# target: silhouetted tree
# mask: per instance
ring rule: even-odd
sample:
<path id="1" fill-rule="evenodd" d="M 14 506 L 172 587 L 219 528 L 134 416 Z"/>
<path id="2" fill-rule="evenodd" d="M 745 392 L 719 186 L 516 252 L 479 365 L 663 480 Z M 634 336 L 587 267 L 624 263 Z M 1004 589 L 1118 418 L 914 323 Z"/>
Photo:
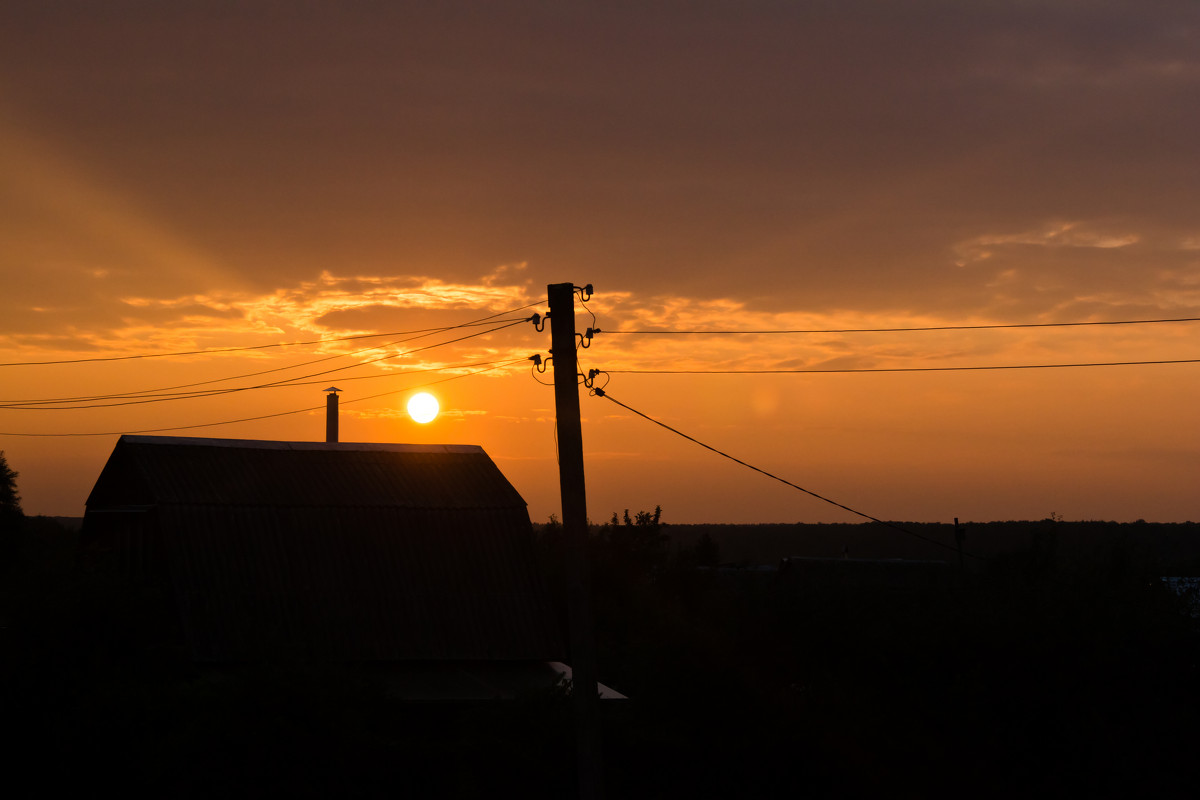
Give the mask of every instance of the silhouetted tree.
<path id="1" fill-rule="evenodd" d="M 4 452 L 0 450 L 0 512 L 7 514 L 14 514 L 18 516 L 23 516 L 16 480 L 19 476 L 19 473 L 9 468 Z"/>
<path id="2" fill-rule="evenodd" d="M 0 568 L 7 568 L 13 561 L 19 548 L 18 542 L 24 516 L 17 487 L 18 473 L 9 467 L 3 451 L 0 451 L 0 556 L 3 560 Z"/>
<path id="3" fill-rule="evenodd" d="M 624 510 L 623 521 L 618 519 L 617 513 L 613 512 L 610 523 L 601 530 L 602 540 L 607 547 L 609 556 L 620 571 L 627 573 L 625 578 L 647 578 L 659 572 L 666 565 L 668 537 L 662 530 L 661 515 L 661 506 L 656 506 L 653 512 L 642 510 L 631 517 L 628 509 Z"/>

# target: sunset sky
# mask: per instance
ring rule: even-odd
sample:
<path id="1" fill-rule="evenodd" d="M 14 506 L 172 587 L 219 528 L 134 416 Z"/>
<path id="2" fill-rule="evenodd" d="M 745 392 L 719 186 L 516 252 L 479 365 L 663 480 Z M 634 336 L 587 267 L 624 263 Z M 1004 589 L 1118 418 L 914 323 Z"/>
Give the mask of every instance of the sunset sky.
<path id="1" fill-rule="evenodd" d="M 580 365 L 605 371 L 609 396 L 713 446 L 859 511 L 890 520 L 1100 519 L 1200 520 L 1200 363 L 1009 370 L 660 375 L 652 370 L 812 370 L 1008 366 L 1200 359 L 1200 322 L 860 333 L 653 335 L 620 331 L 839 330 L 1200 318 L 1200 2 L 1170 2 L 668 2 L 658 3 L 6 2 L 0 16 L 0 446 L 15 471 L 27 514 L 77 515 L 119 433 L 200 425 L 323 407 L 325 386 L 342 388 L 341 440 L 481 444 L 528 501 L 535 522 L 558 512 L 553 392 L 525 358 L 550 349 L 549 326 L 469 327 L 407 339 L 429 329 L 545 313 L 547 283 L 594 284 L 578 326 L 601 328 Z M 861 519 L 729 462 L 586 391 L 581 399 L 590 516 L 663 505 L 665 522 L 852 522 Z M 323 441 L 323 410 L 162 432 L 166 435 Z M 128 405 L 93 398 L 41 406 L 32 401 L 244 387 L 282 380 L 301 384 Z M 27 363 L 259 346 L 375 333 L 384 337 L 198 355 L 41 365 Z M 403 410 L 408 396 L 431 380 L 443 415 L 419 426 Z"/>

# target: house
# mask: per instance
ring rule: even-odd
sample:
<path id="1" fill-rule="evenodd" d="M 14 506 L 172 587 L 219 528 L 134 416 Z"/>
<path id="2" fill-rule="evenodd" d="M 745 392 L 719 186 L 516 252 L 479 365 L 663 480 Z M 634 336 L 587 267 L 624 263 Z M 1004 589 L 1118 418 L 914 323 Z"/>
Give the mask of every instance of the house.
<path id="1" fill-rule="evenodd" d="M 480 446 L 285 442 L 125 435 L 118 440 L 89 497 L 81 537 L 92 564 L 103 564 L 129 585 L 156 587 L 168 605 L 192 660 L 216 664 L 276 661 L 389 664 L 415 677 L 403 691 L 453 697 L 502 694 L 565 672 L 566 651 L 563 618 L 540 578 L 526 503 Z"/>

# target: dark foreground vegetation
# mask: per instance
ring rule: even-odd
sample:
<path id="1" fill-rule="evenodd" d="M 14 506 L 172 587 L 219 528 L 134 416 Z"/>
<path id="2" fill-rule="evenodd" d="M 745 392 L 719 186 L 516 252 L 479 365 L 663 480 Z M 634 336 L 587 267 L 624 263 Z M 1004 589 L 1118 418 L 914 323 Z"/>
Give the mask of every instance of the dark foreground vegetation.
<path id="1" fill-rule="evenodd" d="M 1105 796 L 1191 794 L 1200 696 L 1200 639 L 1187 599 L 1170 590 L 1160 576 L 1196 573 L 1200 527 L 1044 522 L 969 527 L 966 548 L 987 556 L 959 568 L 956 553 L 912 544 L 870 526 L 666 526 L 655 512 L 641 512 L 593 528 L 590 551 L 600 679 L 632 699 L 604 704 L 605 779 L 610 797 L 995 796 L 1051 792 Z M 80 787 L 144 796 L 565 797 L 573 793 L 574 760 L 569 710 L 561 690 L 539 691 L 506 703 L 404 704 L 387 695 L 387 669 L 280 663 L 218 669 L 192 665 L 158 614 L 164 598 L 97 587 L 75 567 L 75 532 L 43 517 L 13 521 L 5 535 L 0 639 L 4 796 L 45 796 Z M 744 567 L 779 564 L 779 556 L 946 559 L 930 580 L 900 585 L 801 581 L 793 571 Z M 551 587 L 561 586 L 561 529 L 537 525 L 539 557 Z M 925 532 L 953 543 L 953 533 L 931 527 Z"/>

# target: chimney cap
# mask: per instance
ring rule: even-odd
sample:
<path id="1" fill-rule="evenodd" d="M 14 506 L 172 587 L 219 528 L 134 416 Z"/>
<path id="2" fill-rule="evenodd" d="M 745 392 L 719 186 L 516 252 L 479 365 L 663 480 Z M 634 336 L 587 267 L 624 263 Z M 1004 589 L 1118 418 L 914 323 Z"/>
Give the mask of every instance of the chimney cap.
<path id="1" fill-rule="evenodd" d="M 322 391 L 324 391 L 334 393 L 342 391 L 338 388 L 336 387 L 330 387 Z"/>

